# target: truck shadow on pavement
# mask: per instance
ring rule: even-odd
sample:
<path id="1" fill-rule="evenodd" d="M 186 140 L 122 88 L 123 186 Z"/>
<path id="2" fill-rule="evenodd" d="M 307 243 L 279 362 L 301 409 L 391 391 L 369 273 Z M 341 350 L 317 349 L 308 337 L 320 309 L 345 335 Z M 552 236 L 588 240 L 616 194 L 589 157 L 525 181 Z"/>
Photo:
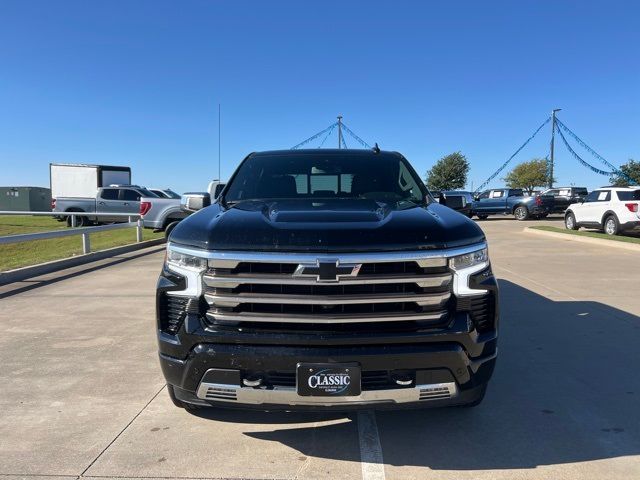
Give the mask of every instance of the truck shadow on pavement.
<path id="1" fill-rule="evenodd" d="M 602 303 L 586 301 L 554 301 L 503 279 L 501 283 L 501 326 L 498 363 L 485 400 L 479 407 L 375 412 L 385 465 L 422 467 L 441 470 L 527 469 L 543 465 L 564 464 L 636 455 L 640 454 L 640 385 L 638 345 L 640 341 L 640 318 Z M 329 459 L 359 461 L 356 416 L 232 412 L 214 411 L 204 415 L 222 421 L 244 418 L 243 422 L 259 424 L 329 422 L 325 424 L 244 433 L 252 438 L 279 442 L 310 456 Z M 342 422 L 330 422 L 341 417 Z"/>

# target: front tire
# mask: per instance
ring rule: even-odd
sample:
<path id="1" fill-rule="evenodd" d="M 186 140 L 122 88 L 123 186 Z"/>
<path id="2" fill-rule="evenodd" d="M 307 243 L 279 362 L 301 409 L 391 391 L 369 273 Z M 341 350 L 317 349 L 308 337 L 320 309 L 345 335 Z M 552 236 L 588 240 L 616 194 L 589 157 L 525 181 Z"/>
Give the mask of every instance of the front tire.
<path id="1" fill-rule="evenodd" d="M 523 221 L 528 219 L 529 217 L 529 212 L 526 206 L 520 206 L 516 207 L 514 211 L 514 217 L 519 221 Z"/>
<path id="2" fill-rule="evenodd" d="M 570 212 L 566 214 L 565 219 L 565 225 L 566 229 L 571 230 L 578 230 L 579 228 L 576 221 L 575 217 L 573 213 Z"/>
<path id="3" fill-rule="evenodd" d="M 487 388 L 487 384 L 486 383 L 479 389 L 478 393 L 474 399 L 466 403 L 459 405 L 459 407 L 464 408 L 472 408 L 477 406 L 481 404 L 485 396 Z"/>
<path id="4" fill-rule="evenodd" d="M 609 235 L 618 235 L 620 232 L 620 227 L 618 219 L 615 215 L 610 215 L 605 219 L 604 224 L 604 232 Z"/>
<path id="5" fill-rule="evenodd" d="M 169 237 L 174 228 L 176 227 L 179 222 L 180 221 L 173 221 L 167 225 L 165 229 L 165 238 L 168 242 L 169 238 Z"/>

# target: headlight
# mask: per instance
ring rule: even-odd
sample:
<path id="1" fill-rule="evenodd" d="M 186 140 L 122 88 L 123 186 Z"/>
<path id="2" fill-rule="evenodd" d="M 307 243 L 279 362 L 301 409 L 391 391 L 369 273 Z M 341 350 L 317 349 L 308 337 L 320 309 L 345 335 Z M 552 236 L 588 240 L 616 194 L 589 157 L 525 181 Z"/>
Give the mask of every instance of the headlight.
<path id="1" fill-rule="evenodd" d="M 200 257 L 179 252 L 171 249 L 171 247 L 168 247 L 166 261 L 167 265 L 169 269 L 186 269 L 199 272 L 206 270 L 207 266 L 207 259 Z"/>
<path id="2" fill-rule="evenodd" d="M 479 250 L 469 253 L 453 257 L 449 260 L 451 269 L 458 270 L 464 269 L 488 262 L 489 260 L 488 252 L 487 247 Z"/>

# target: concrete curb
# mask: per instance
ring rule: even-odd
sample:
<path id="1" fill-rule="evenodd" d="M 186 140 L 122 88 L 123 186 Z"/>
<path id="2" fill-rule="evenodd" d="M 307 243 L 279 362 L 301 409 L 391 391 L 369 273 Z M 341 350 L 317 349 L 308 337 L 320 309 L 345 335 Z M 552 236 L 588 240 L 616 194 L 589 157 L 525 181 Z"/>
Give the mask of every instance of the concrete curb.
<path id="1" fill-rule="evenodd" d="M 165 242 L 165 238 L 159 238 L 129 245 L 121 246 L 72 257 L 7 271 L 5 272 L 0 272 L 0 285 L 4 285 L 43 275 L 89 263 L 111 257 L 159 245 Z"/>
<path id="2" fill-rule="evenodd" d="M 613 240 L 608 240 L 582 236 L 535 229 L 527 226 L 523 231 L 524 232 L 560 239 L 601 246 L 617 248 L 632 251 L 640 252 L 640 244 L 629 243 Z"/>

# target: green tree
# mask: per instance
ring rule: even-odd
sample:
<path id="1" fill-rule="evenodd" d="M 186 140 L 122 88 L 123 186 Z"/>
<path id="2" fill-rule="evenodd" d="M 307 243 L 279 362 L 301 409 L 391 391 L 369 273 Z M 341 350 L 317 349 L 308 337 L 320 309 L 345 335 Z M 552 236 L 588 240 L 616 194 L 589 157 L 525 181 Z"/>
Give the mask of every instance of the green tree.
<path id="1" fill-rule="evenodd" d="M 456 152 L 445 156 L 436 162 L 431 169 L 427 171 L 426 178 L 426 183 L 429 189 L 434 190 L 451 190 L 463 188 L 467 182 L 467 177 L 470 166 L 465 156 L 460 152 Z"/>
<path id="2" fill-rule="evenodd" d="M 544 159 L 533 159 L 529 161 L 521 163 L 512 169 L 503 180 L 509 188 L 521 188 L 531 194 L 536 187 L 544 187 L 549 181 L 547 173 L 547 161 Z"/>
<path id="3" fill-rule="evenodd" d="M 640 162 L 630 159 L 626 164 L 621 165 L 620 170 L 623 173 L 632 180 L 633 180 L 635 184 L 640 184 Z M 611 184 L 615 186 L 626 186 L 630 183 L 624 176 L 616 175 L 610 178 Z"/>

